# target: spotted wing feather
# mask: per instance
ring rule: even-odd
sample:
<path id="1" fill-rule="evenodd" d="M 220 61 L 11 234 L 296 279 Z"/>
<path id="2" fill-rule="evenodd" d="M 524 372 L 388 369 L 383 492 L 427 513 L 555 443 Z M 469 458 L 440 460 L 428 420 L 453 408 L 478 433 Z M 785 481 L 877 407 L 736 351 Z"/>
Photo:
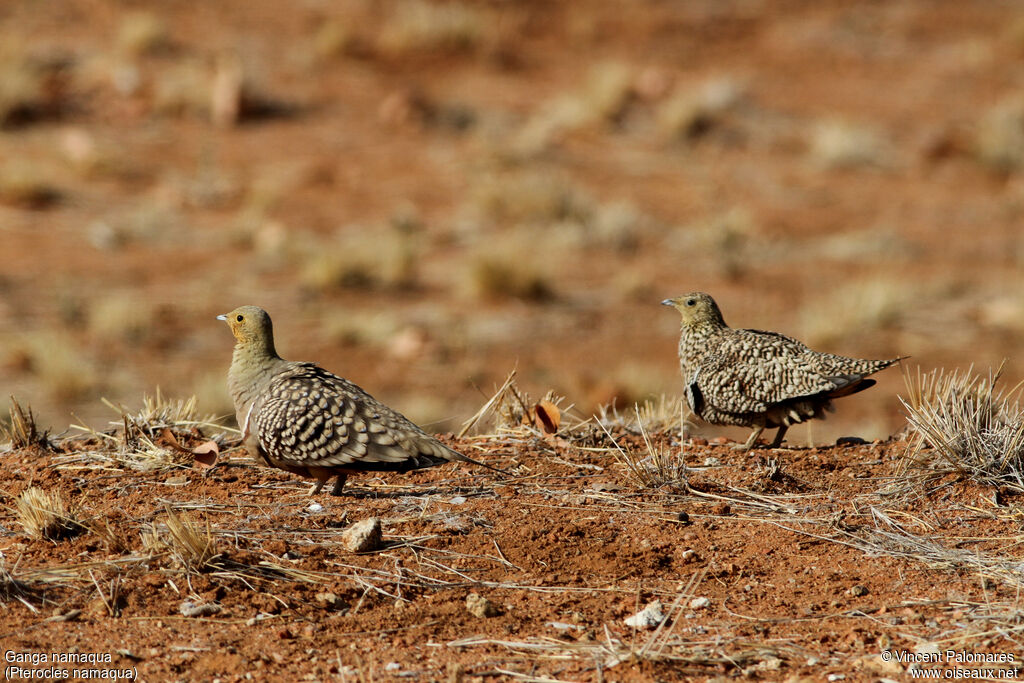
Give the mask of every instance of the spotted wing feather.
<path id="1" fill-rule="evenodd" d="M 701 381 L 699 389 L 705 401 L 719 410 L 732 413 L 763 413 L 770 407 L 787 401 L 818 396 L 836 397 L 859 391 L 866 376 L 887 366 L 895 361 L 868 361 L 815 352 L 797 340 L 775 333 L 752 330 L 735 330 L 716 350 L 700 359 L 696 375 Z"/>
<path id="2" fill-rule="evenodd" d="M 297 363 L 273 379 L 260 400 L 254 405 L 251 423 L 260 447 L 272 461 L 290 465 L 377 470 L 405 470 L 429 466 L 443 461 L 468 460 L 429 436 L 409 420 L 380 403 L 355 384 L 332 374 L 313 364 Z"/>

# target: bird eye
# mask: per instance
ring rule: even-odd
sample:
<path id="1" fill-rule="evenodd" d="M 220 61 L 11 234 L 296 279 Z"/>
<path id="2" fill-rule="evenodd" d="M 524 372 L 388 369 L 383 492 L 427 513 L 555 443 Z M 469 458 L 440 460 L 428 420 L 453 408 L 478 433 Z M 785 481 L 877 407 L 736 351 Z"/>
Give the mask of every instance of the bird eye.
<path id="1" fill-rule="evenodd" d="M 244 316 L 240 314 L 238 316 L 237 314 L 236 320 L 237 322 L 241 322 L 244 320 Z"/>
<path id="2" fill-rule="evenodd" d="M 696 302 L 696 300 L 692 298 L 686 301 L 686 305 L 690 307 L 695 306 Z"/>

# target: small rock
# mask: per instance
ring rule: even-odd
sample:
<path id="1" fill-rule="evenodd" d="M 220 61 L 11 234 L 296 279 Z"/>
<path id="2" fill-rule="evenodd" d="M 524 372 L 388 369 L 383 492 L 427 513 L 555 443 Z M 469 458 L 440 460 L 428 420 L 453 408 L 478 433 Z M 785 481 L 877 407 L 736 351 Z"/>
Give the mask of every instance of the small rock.
<path id="1" fill-rule="evenodd" d="M 343 532 L 341 539 L 343 544 L 349 551 L 358 553 L 369 552 L 380 548 L 382 539 L 381 522 L 379 518 L 372 517 L 352 525 Z"/>
<path id="2" fill-rule="evenodd" d="M 345 605 L 344 601 L 335 594 L 330 592 L 320 592 L 315 595 L 316 601 L 325 609 L 333 611 L 342 609 Z"/>
<path id="3" fill-rule="evenodd" d="M 698 597 L 691 600 L 689 604 L 690 608 L 695 609 L 701 609 L 706 607 L 710 605 L 711 603 L 710 599 L 706 597 Z"/>
<path id="4" fill-rule="evenodd" d="M 640 629 L 648 629 L 655 628 L 665 620 L 661 601 L 655 601 L 650 603 L 641 611 L 625 619 L 624 622 L 627 626 Z"/>
<path id="5" fill-rule="evenodd" d="M 868 588 L 862 585 L 855 585 L 849 589 L 848 593 L 854 597 L 861 597 L 867 595 L 869 592 Z"/>
<path id="6" fill-rule="evenodd" d="M 448 500 L 449 504 L 455 505 L 459 505 L 464 504 L 467 500 L 467 498 L 463 496 L 456 496 Z"/>
<path id="7" fill-rule="evenodd" d="M 306 511 L 313 513 L 319 513 L 323 511 L 324 507 L 319 503 L 314 501 L 309 504 Z"/>
<path id="8" fill-rule="evenodd" d="M 717 458 L 713 457 L 708 457 L 704 460 L 703 465 L 705 467 L 717 467 L 721 465 L 721 461 Z"/>
<path id="9" fill-rule="evenodd" d="M 546 626 L 553 628 L 556 630 L 563 632 L 572 631 L 570 630 L 582 631 L 583 627 L 577 625 L 561 622 L 550 621 L 552 622 L 546 622 Z"/>
<path id="10" fill-rule="evenodd" d="M 190 600 L 186 600 L 179 605 L 179 610 L 182 615 L 190 618 L 206 616 L 211 616 L 220 612 L 222 608 L 218 603 L 196 603 Z"/>
<path id="11" fill-rule="evenodd" d="M 397 662 L 390 662 L 385 665 L 385 671 L 397 671 L 401 669 L 401 664 Z"/>
<path id="12" fill-rule="evenodd" d="M 497 616 L 500 612 L 495 605 L 486 598 L 476 593 L 470 593 L 466 599 L 466 607 L 470 614 L 479 618 L 485 618 Z"/>
<path id="13" fill-rule="evenodd" d="M 846 678 L 845 674 L 829 674 L 826 679 L 831 682 L 842 680 Z"/>
<path id="14" fill-rule="evenodd" d="M 696 552 L 691 549 L 685 549 L 681 555 L 682 560 L 685 562 L 689 562 L 695 560 L 696 556 Z"/>
<path id="15" fill-rule="evenodd" d="M 677 515 L 677 519 L 679 522 L 688 523 L 690 520 L 689 516 L 687 512 L 679 512 Z"/>

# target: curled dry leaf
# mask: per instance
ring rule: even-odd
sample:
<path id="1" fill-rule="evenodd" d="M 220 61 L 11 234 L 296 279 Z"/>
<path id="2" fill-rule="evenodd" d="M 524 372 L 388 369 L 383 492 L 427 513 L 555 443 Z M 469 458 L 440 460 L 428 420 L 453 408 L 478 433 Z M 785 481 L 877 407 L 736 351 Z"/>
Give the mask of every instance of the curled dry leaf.
<path id="1" fill-rule="evenodd" d="M 159 437 L 156 441 L 157 445 L 183 453 L 191 453 L 192 451 L 182 446 L 170 428 L 163 428 Z"/>
<path id="2" fill-rule="evenodd" d="M 545 399 L 535 404 L 533 412 L 535 425 L 546 435 L 553 435 L 557 433 L 560 423 L 560 410 L 552 402 Z"/>
<path id="3" fill-rule="evenodd" d="M 213 440 L 208 440 L 191 450 L 194 460 L 194 466 L 201 468 L 208 468 L 212 467 L 216 464 L 219 453 L 219 447 Z"/>

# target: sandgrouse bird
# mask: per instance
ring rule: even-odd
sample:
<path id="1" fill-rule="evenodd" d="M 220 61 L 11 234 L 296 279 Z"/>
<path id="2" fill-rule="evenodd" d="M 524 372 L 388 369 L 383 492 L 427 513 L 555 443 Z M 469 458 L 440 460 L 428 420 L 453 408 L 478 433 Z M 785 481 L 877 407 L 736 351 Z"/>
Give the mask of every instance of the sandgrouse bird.
<path id="1" fill-rule="evenodd" d="M 696 292 L 660 302 L 678 310 L 682 317 L 681 334 L 678 350 L 688 405 L 697 416 L 711 424 L 751 427 L 754 431 L 739 450 L 750 450 L 765 428 L 778 428 L 770 448 L 779 448 L 789 425 L 824 416 L 824 412 L 833 410 L 832 399 L 859 392 L 876 384 L 868 376 L 898 362 L 900 358 L 888 360 L 862 360 L 814 351 L 795 339 L 773 332 L 728 327 L 716 303 L 708 294 Z"/>
<path id="2" fill-rule="evenodd" d="M 228 382 L 244 444 L 271 466 L 318 480 L 310 494 L 315 495 L 332 476 L 338 476 L 331 495 L 339 495 L 349 474 L 360 471 L 385 471 L 404 472 L 454 461 L 468 462 L 504 472 L 460 454 L 428 435 L 404 416 L 379 402 L 354 383 L 330 373 L 313 363 L 288 361 L 279 357 L 275 349 L 271 319 L 263 309 L 255 306 L 243 306 L 217 318 L 227 321 L 236 340 Z"/>

